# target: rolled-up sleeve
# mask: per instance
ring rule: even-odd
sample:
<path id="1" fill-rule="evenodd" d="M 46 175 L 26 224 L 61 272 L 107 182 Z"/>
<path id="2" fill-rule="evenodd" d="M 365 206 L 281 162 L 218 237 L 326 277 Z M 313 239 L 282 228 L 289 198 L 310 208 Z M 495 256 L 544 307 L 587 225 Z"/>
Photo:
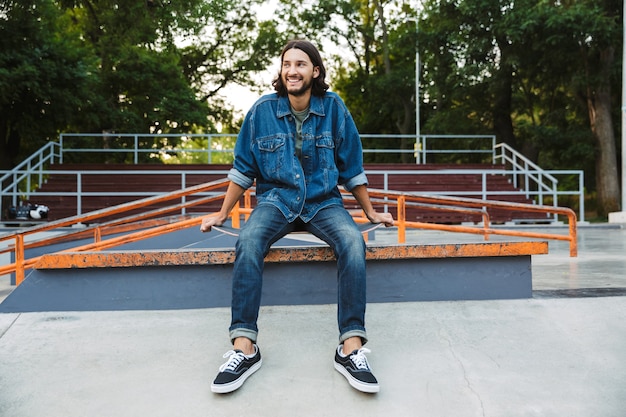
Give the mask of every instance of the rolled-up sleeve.
<path id="1" fill-rule="evenodd" d="M 229 172 L 228 179 L 234 183 L 245 189 L 250 188 L 254 183 L 257 173 L 256 164 L 254 156 L 251 149 L 251 142 L 254 135 L 254 125 L 256 105 L 247 113 L 237 138 L 234 151 L 235 158 L 232 169 Z"/>
<path id="2" fill-rule="evenodd" d="M 246 189 L 250 188 L 254 184 L 254 179 L 246 176 L 236 169 L 232 168 L 229 172 L 228 177 L 229 180 L 243 188 Z"/>
<path id="3" fill-rule="evenodd" d="M 337 96 L 335 96 L 335 103 L 338 111 L 336 112 L 338 129 L 336 133 L 337 143 L 336 158 L 336 162 L 339 173 L 339 182 L 346 190 L 350 191 L 355 187 L 361 185 L 368 185 L 368 181 L 363 169 L 363 163 L 362 146 L 360 136 L 353 119 L 342 100 Z"/>
<path id="4" fill-rule="evenodd" d="M 343 185 L 346 190 L 350 191 L 354 188 L 360 185 L 368 185 L 367 175 L 363 172 L 350 179 Z"/>

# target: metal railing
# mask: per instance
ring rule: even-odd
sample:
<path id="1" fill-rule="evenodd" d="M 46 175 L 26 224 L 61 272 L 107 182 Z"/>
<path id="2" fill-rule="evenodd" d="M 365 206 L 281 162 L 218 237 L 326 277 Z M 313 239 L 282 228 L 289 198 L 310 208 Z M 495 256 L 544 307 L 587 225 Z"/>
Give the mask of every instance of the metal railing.
<path id="1" fill-rule="evenodd" d="M 0 254 L 10 252 L 13 256 L 14 262 L 0 267 L 0 275 L 15 273 L 15 282 L 18 286 L 25 278 L 25 271 L 36 266 L 40 256 L 26 259 L 26 249 L 51 245 L 64 241 L 71 241 L 93 236 L 93 243 L 64 250 L 70 252 L 93 250 L 102 250 L 188 228 L 199 226 L 204 215 L 188 218 L 184 216 L 167 220 L 164 216 L 180 212 L 184 213 L 185 208 L 207 202 L 223 200 L 225 193 L 224 188 L 230 183 L 226 178 L 172 192 L 164 195 L 150 197 L 88 213 L 38 225 L 0 236 L 0 243 L 14 242 L 4 249 L 0 249 Z M 397 208 L 397 218 L 394 224 L 397 228 L 398 243 L 405 243 L 407 228 L 438 230 L 453 232 L 479 234 L 487 241 L 490 235 L 503 235 L 532 238 L 551 239 L 569 241 L 571 257 L 577 256 L 577 228 L 576 215 L 571 209 L 558 207 L 521 204 L 474 199 L 421 195 L 400 192 L 377 190 L 370 190 L 370 195 L 374 204 L 385 209 L 392 205 Z M 557 213 L 568 218 L 569 234 L 543 233 L 492 228 L 486 211 L 488 207 L 506 210 L 527 211 L 543 213 Z M 483 214 L 483 225 L 475 227 L 414 222 L 407 221 L 405 215 L 407 206 L 414 205 L 435 207 L 442 210 L 463 211 Z M 123 218 L 36 241 L 26 242 L 26 237 L 39 233 L 91 222 L 117 214 L 129 213 L 138 209 L 142 209 L 140 214 L 129 214 Z M 243 210 L 237 205 L 231 213 L 233 227 L 239 227 L 240 216 L 248 214 L 252 211 L 250 194 L 254 191 L 249 189 L 243 199 L 244 205 Z M 152 209 L 147 207 L 169 201 L 181 201 L 169 206 Z M 106 239 L 102 238 L 121 232 L 128 233 Z M 188 199 L 191 195 L 199 198 Z"/>
<path id="2" fill-rule="evenodd" d="M 538 204 L 543 205 L 545 196 L 551 197 L 553 206 L 558 206 L 558 195 L 578 195 L 579 209 L 579 217 L 580 221 L 584 221 L 584 172 L 581 170 L 544 170 L 524 156 L 508 145 L 504 143 L 494 144 L 494 164 L 501 163 L 505 166 L 510 168 L 514 187 L 523 190 L 527 198 L 533 198 Z M 555 177 L 561 175 L 578 176 L 578 191 L 574 192 L 567 190 L 559 190 L 558 185 L 560 181 Z"/>
<path id="3" fill-rule="evenodd" d="M 50 171 L 41 171 L 45 175 L 61 175 L 74 177 L 73 184 L 74 182 L 76 187 L 75 191 L 58 191 L 50 192 L 40 191 L 24 194 L 29 201 L 33 196 L 42 197 L 48 196 L 63 197 L 72 197 L 76 199 L 76 209 L 74 215 L 79 216 L 83 215 L 83 204 L 85 199 L 91 197 L 132 197 L 137 198 L 153 196 L 161 196 L 169 193 L 166 191 L 159 192 L 151 191 L 132 191 L 128 192 L 120 191 L 89 191 L 85 190 L 84 182 L 84 176 L 110 176 L 113 171 L 107 170 L 91 170 L 87 171 L 69 170 L 54 170 Z M 130 182 L 133 175 L 148 175 L 155 176 L 157 182 L 159 176 L 170 175 L 176 175 L 180 177 L 178 184 L 180 189 L 184 189 L 188 187 L 187 176 L 192 175 L 222 175 L 226 177 L 228 170 L 195 170 L 191 172 L 183 170 L 115 170 L 115 174 L 124 175 L 128 176 Z"/>
<path id="4" fill-rule="evenodd" d="M 519 169 L 515 170 L 495 169 L 486 170 L 472 169 L 445 169 L 441 170 L 395 170 L 391 171 L 381 170 L 366 170 L 365 172 L 371 180 L 376 176 L 382 177 L 382 190 L 387 191 L 394 190 L 392 177 L 411 176 L 448 176 L 452 177 L 460 174 L 476 176 L 480 183 L 480 189 L 476 190 L 460 189 L 452 189 L 448 188 L 444 191 L 433 191 L 425 194 L 444 196 L 448 195 L 478 198 L 484 200 L 495 199 L 499 196 L 509 196 L 522 194 L 527 198 L 537 200 L 543 205 L 544 196 L 546 192 L 541 189 L 523 191 L 501 191 L 489 188 L 489 177 L 498 175 L 505 176 L 517 175 L 523 173 L 528 176 L 542 175 L 533 170 L 524 171 Z M 166 194 L 166 191 L 159 192 L 153 191 L 86 191 L 84 177 L 103 176 L 111 176 L 112 170 L 91 170 L 87 171 L 65 170 L 57 170 L 49 171 L 41 170 L 40 173 L 45 176 L 53 174 L 74 177 L 75 190 L 50 192 L 40 191 L 19 195 L 26 196 L 27 200 L 36 197 L 40 198 L 48 196 L 74 198 L 76 202 L 74 215 L 82 215 L 85 199 L 93 197 L 121 197 L 138 198 Z M 182 189 L 188 186 L 188 176 L 211 175 L 227 175 L 229 170 L 195 170 L 191 171 L 179 170 L 115 170 L 115 175 L 127 175 L 130 182 L 133 175 L 146 175 L 155 176 L 157 182 L 159 176 L 179 176 L 178 187 Z M 582 195 L 582 184 L 578 191 L 560 192 L 550 191 L 550 195 Z M 584 221 L 584 203 L 579 196 L 580 201 L 579 221 Z M 552 222 L 559 222 L 558 215 L 553 213 Z M 552 200 L 552 206 L 557 207 L 557 197 Z"/>
<path id="5" fill-rule="evenodd" d="M 125 134 L 109 133 L 97 134 L 63 133 L 59 135 L 60 155 L 60 163 L 66 162 L 68 156 L 95 153 L 113 155 L 126 155 L 124 162 L 136 164 L 145 159 L 155 159 L 183 153 L 204 163 L 215 163 L 217 157 L 225 154 L 232 155 L 237 134 Z M 492 135 L 422 135 L 418 138 L 414 135 L 388 134 L 361 134 L 361 139 L 366 143 L 377 143 L 375 147 L 364 147 L 363 154 L 379 154 L 410 155 L 416 164 L 439 162 L 432 160 L 439 155 L 482 155 L 481 160 L 485 162 L 494 160 L 495 153 L 496 137 Z M 193 139 L 206 139 L 206 144 L 201 148 L 195 148 L 189 145 Z M 412 144 L 404 149 L 393 146 L 403 141 Z M 386 148 L 389 143 L 392 147 Z"/>
<path id="6" fill-rule="evenodd" d="M 4 212 L 7 197 L 14 207 L 21 201 L 27 201 L 34 195 L 50 195 L 35 191 L 51 173 L 46 167 L 56 162 L 61 163 L 73 159 L 80 161 L 95 154 L 100 158 L 110 156 L 128 163 L 136 164 L 142 161 L 160 161 L 174 156 L 193 161 L 202 157 L 201 163 L 214 163 L 219 155 L 232 158 L 233 148 L 226 146 L 234 142 L 236 135 L 232 134 L 145 135 L 141 134 L 61 134 L 58 142 L 50 142 L 14 169 L 0 177 L 0 189 L 3 197 L 0 201 L 0 214 Z M 377 153 L 412 154 L 417 164 L 429 162 L 436 157 L 443 157 L 468 155 L 477 157 L 486 163 L 503 164 L 504 170 L 437 170 L 436 174 L 451 175 L 459 173 L 481 175 L 482 190 L 479 196 L 484 199 L 489 195 L 498 195 L 496 191 L 490 192 L 487 188 L 486 176 L 491 175 L 507 175 L 526 197 L 542 205 L 548 197 L 554 207 L 558 206 L 559 196 L 575 196 L 578 200 L 579 221 L 584 221 L 584 175 L 582 170 L 545 171 L 506 144 L 496 144 L 494 136 L 422 135 L 417 141 L 414 135 L 375 135 L 363 134 L 364 143 L 375 141 L 395 143 L 399 140 L 414 139 L 414 149 L 385 148 L 364 148 L 364 154 Z M 53 194 L 77 197 L 77 215 L 82 214 L 81 197 L 97 195 L 104 196 L 108 193 L 87 193 L 79 186 L 75 192 Z M 577 188 L 560 189 L 558 175 L 578 177 Z M 207 140 L 203 148 L 193 148 L 188 145 L 198 138 Z M 158 170 L 141 171 L 132 170 L 127 175 L 160 174 Z M 54 173 L 76 175 L 79 185 L 81 172 L 55 170 Z M 477 195 L 459 189 L 454 195 Z M 386 190 L 390 189 L 388 174 L 384 173 Z M 181 187 L 185 187 L 184 172 L 180 170 Z M 421 169 L 418 175 L 431 175 L 435 174 Z M 132 193 L 138 197 L 156 193 Z M 100 175 L 99 171 L 89 171 L 89 174 Z M 410 171 L 411 175 L 415 175 L 417 171 Z M 558 222 L 556 214 L 553 221 Z M 176 171 L 167 171 L 170 175 Z"/>
<path id="7" fill-rule="evenodd" d="M 49 142 L 28 158 L 16 166 L 13 170 L 4 172 L 0 179 L 0 188 L 2 197 L 11 196 L 11 204 L 16 205 L 22 196 L 21 200 L 26 200 L 31 192 L 42 184 L 45 178 L 48 166 L 56 162 L 60 161 L 61 149 L 60 143 L 56 142 Z M 0 199 L 0 213 L 2 213 L 2 199 Z"/>

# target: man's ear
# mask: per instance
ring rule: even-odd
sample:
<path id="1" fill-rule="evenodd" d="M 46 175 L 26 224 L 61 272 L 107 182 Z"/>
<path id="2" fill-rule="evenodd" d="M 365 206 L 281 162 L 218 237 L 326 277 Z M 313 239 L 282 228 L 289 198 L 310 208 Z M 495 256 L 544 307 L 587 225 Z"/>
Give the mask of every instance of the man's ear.
<path id="1" fill-rule="evenodd" d="M 313 78 L 318 78 L 320 74 L 320 68 L 319 66 L 315 66 L 314 69 L 313 74 Z"/>

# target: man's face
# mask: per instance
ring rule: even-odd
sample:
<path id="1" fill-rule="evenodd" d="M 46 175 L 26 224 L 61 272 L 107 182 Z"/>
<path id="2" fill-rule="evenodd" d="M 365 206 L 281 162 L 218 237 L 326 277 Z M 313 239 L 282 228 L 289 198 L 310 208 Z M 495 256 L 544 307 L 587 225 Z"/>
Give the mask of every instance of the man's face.
<path id="1" fill-rule="evenodd" d="M 283 56 L 281 71 L 281 77 L 289 95 L 300 96 L 310 91 L 313 80 L 319 76 L 319 67 L 314 67 L 308 55 L 303 51 L 297 48 L 293 48 L 286 51 Z"/>

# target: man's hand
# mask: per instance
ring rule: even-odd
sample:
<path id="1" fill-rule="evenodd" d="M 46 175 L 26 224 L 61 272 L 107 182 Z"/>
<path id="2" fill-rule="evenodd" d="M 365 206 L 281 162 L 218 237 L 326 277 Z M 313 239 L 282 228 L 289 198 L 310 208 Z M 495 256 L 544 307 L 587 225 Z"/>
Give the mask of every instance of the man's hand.
<path id="1" fill-rule="evenodd" d="M 208 216 L 203 218 L 202 221 L 200 228 L 201 232 L 210 232 L 213 225 L 214 226 L 222 226 L 226 219 L 221 218 L 217 215 L 211 215 L 213 216 Z"/>
<path id="2" fill-rule="evenodd" d="M 390 213 L 386 213 L 372 212 L 368 217 L 369 221 L 376 224 L 381 223 L 383 223 L 386 227 L 390 227 L 394 225 L 394 221 L 393 217 Z"/>
<path id="3" fill-rule="evenodd" d="M 218 213 L 207 216 L 203 219 L 200 228 L 201 232 L 210 232 L 212 226 L 220 226 L 224 224 L 228 218 L 229 214 L 235 205 L 243 195 L 245 191 L 245 189 L 231 181 L 229 185 L 220 210 Z"/>

